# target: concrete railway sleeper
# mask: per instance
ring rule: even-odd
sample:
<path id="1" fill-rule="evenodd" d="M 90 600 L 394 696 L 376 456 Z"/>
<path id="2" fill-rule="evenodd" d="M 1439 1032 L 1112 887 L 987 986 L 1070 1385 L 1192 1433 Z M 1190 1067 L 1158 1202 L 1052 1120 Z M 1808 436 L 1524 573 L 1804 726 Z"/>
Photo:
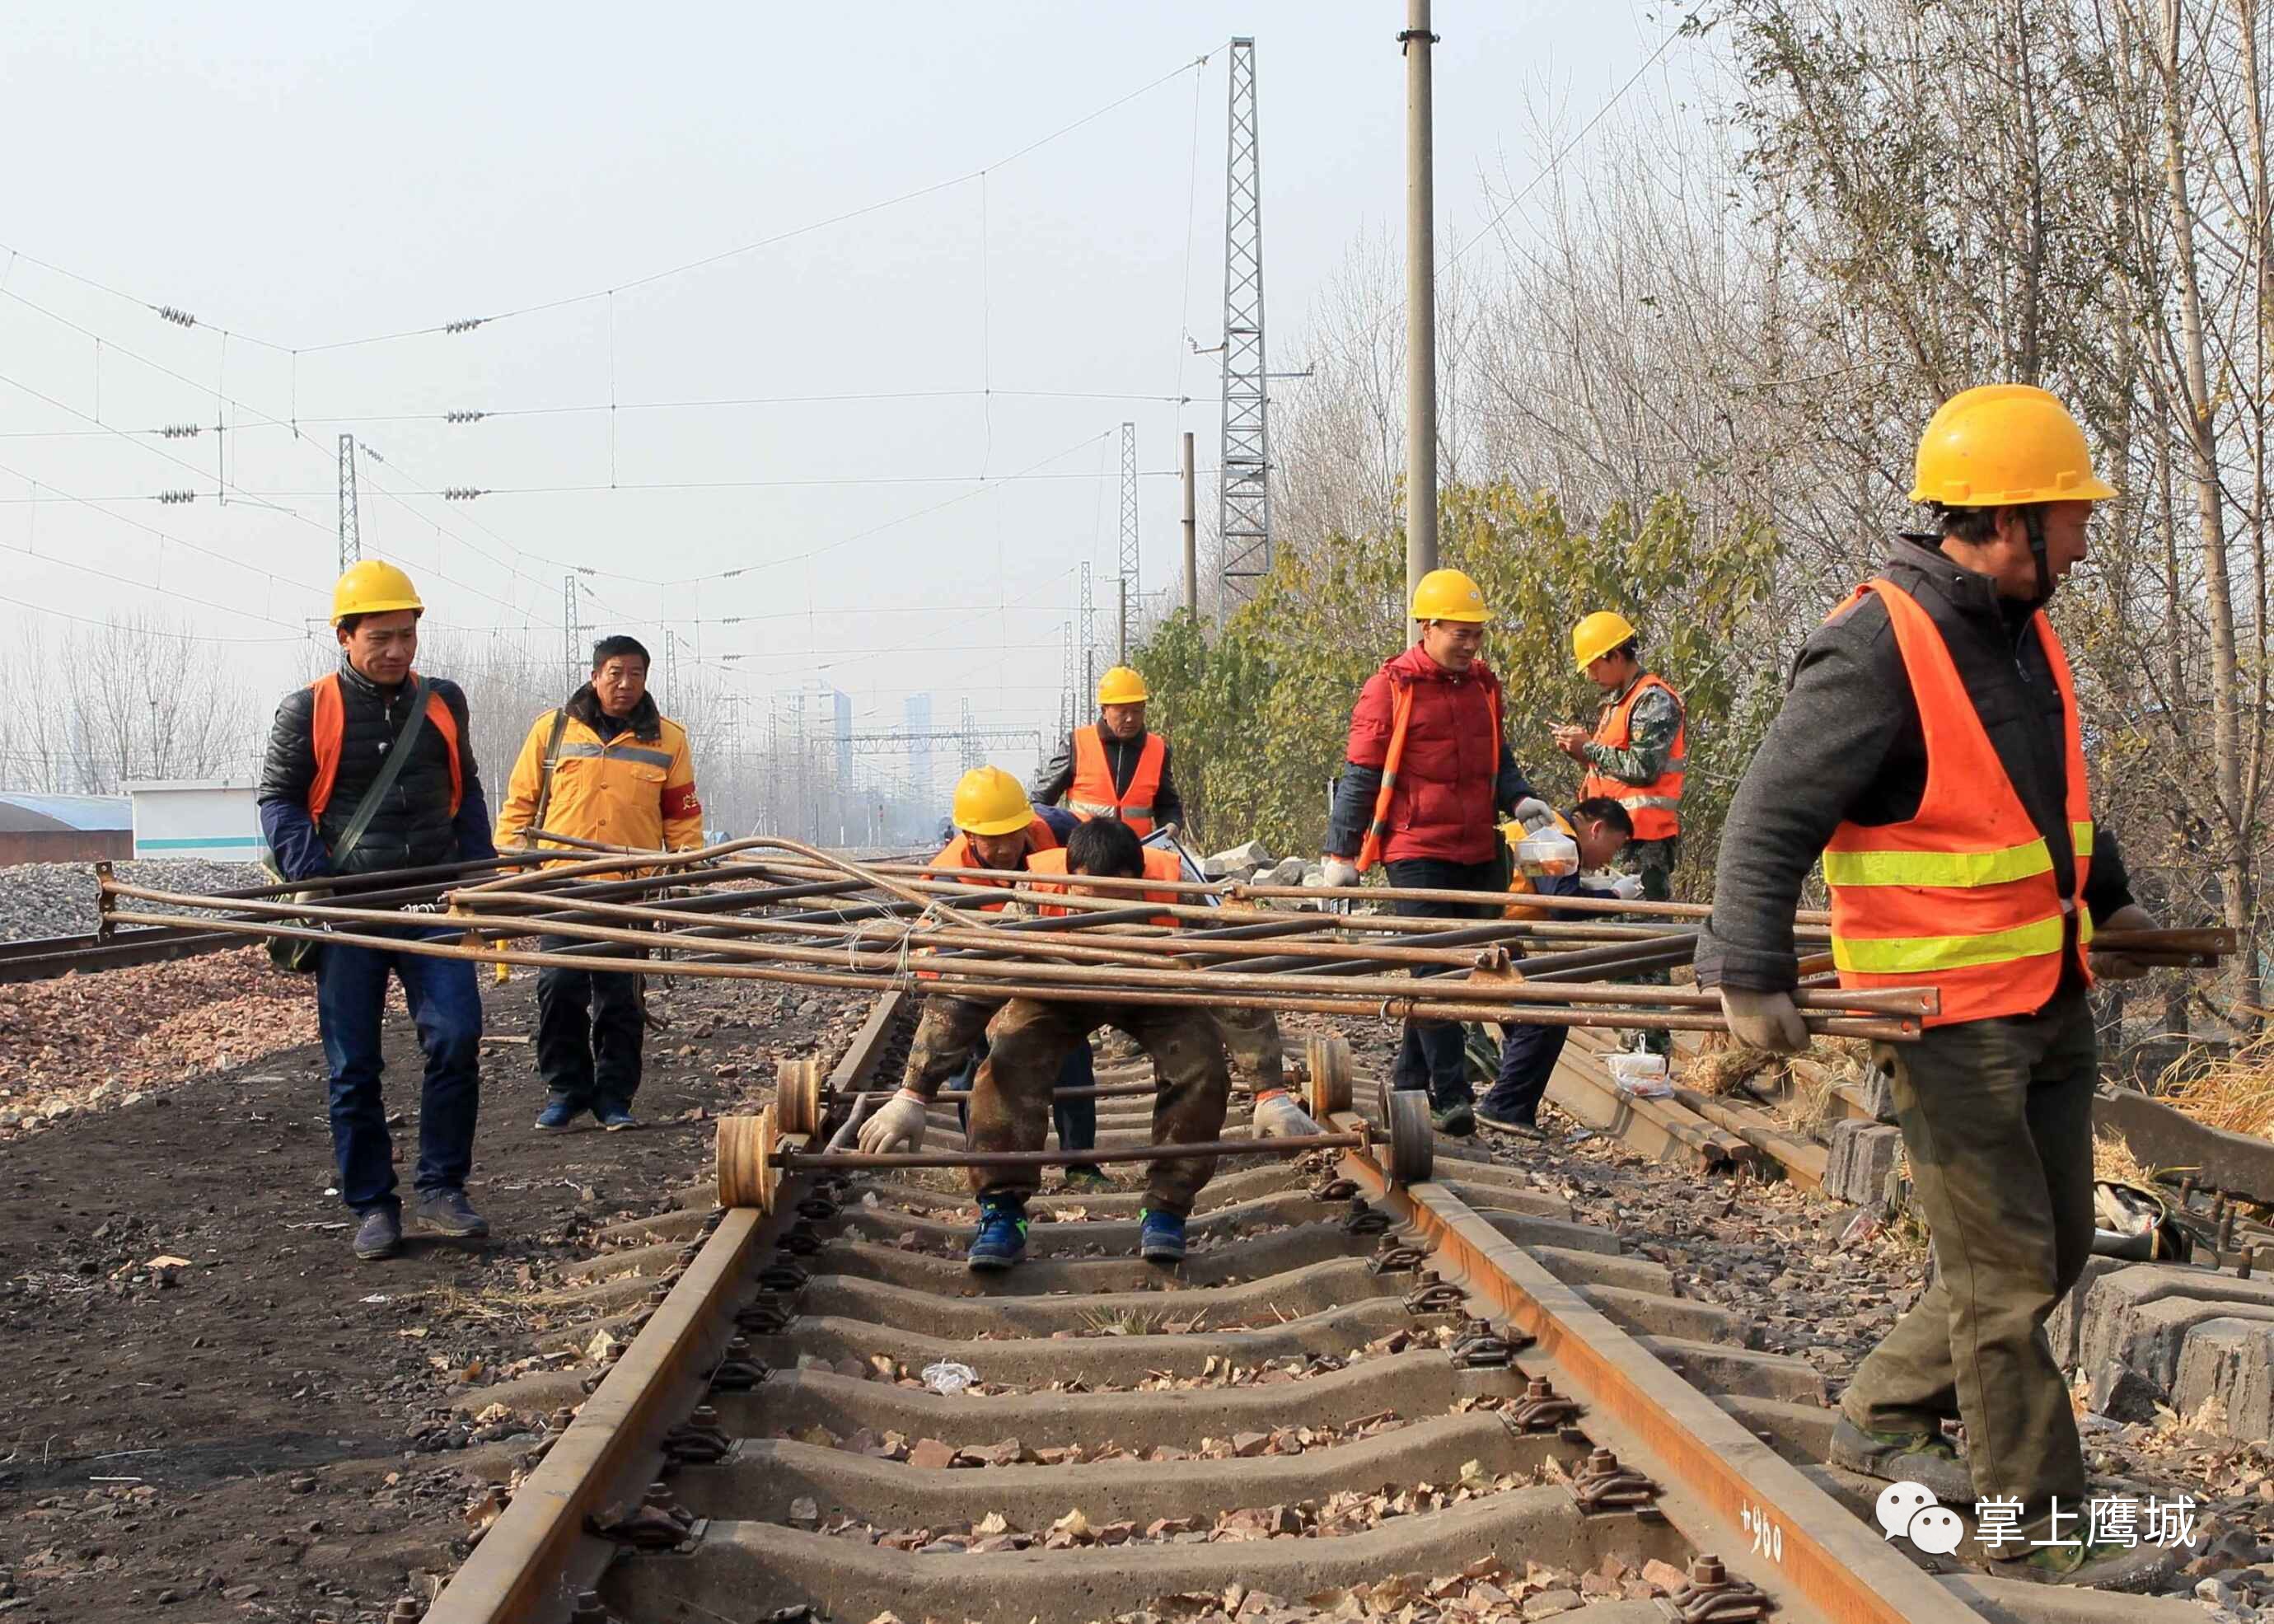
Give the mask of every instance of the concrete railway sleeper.
<path id="1" fill-rule="evenodd" d="M 1165 1269 L 1128 1257 L 1139 1196 L 1121 1192 L 1041 1194 L 1030 1203 L 1032 1252 L 1016 1271 L 975 1277 L 958 1265 L 968 1198 L 925 1167 L 780 1166 L 771 1211 L 710 1208 L 718 1186 L 683 1192 L 687 1210 L 624 1225 L 576 1279 L 599 1317 L 574 1328 L 591 1348 L 628 1336 L 594 1368 L 553 1369 L 468 1395 L 462 1402 L 553 1416 L 545 1455 L 425 1616 L 431 1624 L 876 1618 L 1089 1621 L 1183 1598 L 1361 1598 L 1392 1613 L 1406 1600 L 1458 1618 L 1565 1616 L 1589 1624 L 1678 1620 L 2195 1620 L 2191 1605 L 1929 1573 L 1871 1527 L 1861 1483 L 1818 1468 L 1833 1417 L 1811 1365 L 1748 1347 L 1743 1318 L 1677 1295 L 1668 1271 L 1586 1225 L 1517 1169 L 1443 1147 L 1427 1178 L 1399 1180 L 1379 1128 L 1352 1109 L 1347 1051 L 1323 1039 L 1309 1051 L 1309 1100 L 1335 1141 L 1228 1171 L 1201 1193 L 1183 1264 Z M 825 1133 L 906 1039 L 905 999 L 887 996 L 817 1092 L 829 1102 L 795 1143 Z M 1101 1141 L 1142 1130 L 1141 1102 L 1103 1097 Z"/>

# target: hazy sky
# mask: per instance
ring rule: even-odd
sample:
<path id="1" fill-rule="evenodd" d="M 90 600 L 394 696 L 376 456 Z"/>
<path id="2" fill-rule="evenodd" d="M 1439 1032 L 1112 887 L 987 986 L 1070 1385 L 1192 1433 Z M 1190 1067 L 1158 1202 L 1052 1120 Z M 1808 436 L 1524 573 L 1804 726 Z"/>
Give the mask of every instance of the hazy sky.
<path id="1" fill-rule="evenodd" d="M 906 694 L 930 690 L 944 723 L 968 695 L 983 719 L 1020 726 L 1054 720 L 1079 563 L 1096 565 L 1101 637 L 1111 630 L 1121 422 L 1138 425 L 1146 590 L 1178 578 L 1176 432 L 1195 430 L 1203 470 L 1216 460 L 1217 359 L 1188 353 L 1220 339 L 1227 39 L 1256 38 L 1272 362 L 1299 365 L 1312 296 L 1362 231 L 1403 232 L 1402 4 L 1207 3 L 318 8 L 256 0 L 228 9 L 24 0 L 0 15 L 0 144 L 11 155 L 0 224 L 0 628 L 163 610 L 267 688 L 291 680 L 333 575 L 336 435 L 349 429 L 385 462 L 365 469 L 364 545 L 413 571 L 437 626 L 560 632 L 564 569 L 586 566 L 585 628 L 676 633 L 758 699 L 819 674 L 853 695 L 861 726 L 897 725 Z M 1493 212 L 1487 192 L 1536 172 L 1540 116 L 1576 131 L 1666 39 L 1680 12 L 1625 0 L 1437 4 L 1439 227 L 1465 241 Z M 165 440 L 147 430 L 221 422 L 228 433 Z M 1656 70 L 1679 81 L 1696 46 L 1679 41 Z M 410 493 L 458 485 L 493 492 L 468 503 Z M 418 331 L 478 316 L 494 320 L 460 335 Z M 191 312 L 198 327 L 170 326 L 145 304 Z M 516 413 L 453 426 L 444 410 Z"/>

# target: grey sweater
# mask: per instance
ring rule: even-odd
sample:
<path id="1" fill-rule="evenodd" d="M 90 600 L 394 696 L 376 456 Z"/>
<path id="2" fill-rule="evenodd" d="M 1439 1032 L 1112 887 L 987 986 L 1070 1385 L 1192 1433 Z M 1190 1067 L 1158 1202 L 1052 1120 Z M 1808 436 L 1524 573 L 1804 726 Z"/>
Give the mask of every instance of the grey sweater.
<path id="1" fill-rule="evenodd" d="M 1926 756 L 1919 715 L 1883 601 L 1870 596 L 1812 633 L 1796 658 L 1785 703 L 1744 774 L 1723 829 L 1712 913 L 1695 955 L 1698 984 L 1758 991 L 1790 990 L 1798 981 L 1792 922 L 1804 880 L 1840 823 L 1883 825 L 1914 816 L 1925 786 Z M 2074 860 L 2065 809 L 2067 769 L 2061 703 L 2040 643 L 2029 628 L 2029 605 L 1999 597 L 1991 579 L 1962 568 L 1919 538 L 1898 538 L 1884 573 L 1920 603 L 1941 633 L 2009 779 L 2053 855 L 2056 882 L 2066 895 L 2073 884 Z M 2084 898 L 2097 923 L 2132 900 L 2123 861 L 2112 832 L 2097 824 Z"/>

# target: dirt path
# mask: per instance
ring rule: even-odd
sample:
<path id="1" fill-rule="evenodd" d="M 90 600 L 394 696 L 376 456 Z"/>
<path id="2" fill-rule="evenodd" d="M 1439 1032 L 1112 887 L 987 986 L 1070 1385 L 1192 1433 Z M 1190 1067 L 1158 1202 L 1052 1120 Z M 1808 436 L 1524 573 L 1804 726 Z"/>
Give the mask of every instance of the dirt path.
<path id="1" fill-rule="evenodd" d="M 776 1058 L 841 1049 L 862 1011 L 822 995 L 743 993 L 689 981 L 651 992 L 672 1029 L 651 1036 L 640 1133 L 537 1135 L 530 1127 L 540 1095 L 523 1043 L 486 1047 L 484 1109 L 470 1194 L 495 1232 L 485 1247 L 415 1240 L 399 1260 L 358 1265 L 349 1253 L 349 1214 L 326 1192 L 331 1170 L 320 1050 L 297 1046 L 111 1109 L 74 1115 L 0 1151 L 0 1326 L 13 1370 L 0 1392 L 0 1615 L 14 1620 L 283 1618 L 316 1624 L 379 1619 L 418 1573 L 447 1573 L 464 1550 L 466 1500 L 516 1453 L 516 1424 L 454 1425 L 448 1399 L 523 1358 L 548 1320 L 544 1297 L 604 1224 L 660 1209 L 667 1189 L 699 1177 L 709 1154 L 710 1117 L 770 1091 Z M 388 1023 L 388 1097 L 401 1157 L 415 1158 L 418 1056 L 407 1020 Z M 524 976 L 490 994 L 489 1032 L 508 1038 L 528 1033 L 533 982 Z"/>

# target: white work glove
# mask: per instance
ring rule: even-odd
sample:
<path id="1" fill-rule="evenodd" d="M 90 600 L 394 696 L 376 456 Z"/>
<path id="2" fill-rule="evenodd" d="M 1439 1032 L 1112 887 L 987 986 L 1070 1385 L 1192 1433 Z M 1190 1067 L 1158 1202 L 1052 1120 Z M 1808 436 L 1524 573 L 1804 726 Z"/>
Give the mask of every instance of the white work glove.
<path id="1" fill-rule="evenodd" d="M 898 1151 L 914 1152 L 922 1149 L 927 1122 L 927 1102 L 920 1096 L 904 1088 L 870 1115 L 857 1132 L 858 1149 L 866 1154 L 882 1154 Z"/>
<path id="2" fill-rule="evenodd" d="M 1355 862 L 1342 857 L 1327 854 L 1321 857 L 1322 882 L 1326 887 L 1346 887 L 1358 885 L 1361 877 Z"/>
<path id="3" fill-rule="evenodd" d="M 2153 966 L 2117 951 L 2091 953 L 2090 962 L 2094 974 L 2103 979 L 2120 981 L 2134 980 L 2145 976 Z M 2157 928 L 2155 920 L 2137 903 L 2125 905 L 2099 925 L 2101 930 L 2150 929 Z"/>
<path id="4" fill-rule="evenodd" d="M 1256 1098 L 1252 1115 L 1252 1132 L 1256 1139 L 1306 1136 L 1324 1132 L 1291 1094 L 1282 1092 Z"/>
<path id="5" fill-rule="evenodd" d="M 1777 1054 L 1798 1054 L 1809 1049 L 1810 1036 L 1790 994 L 1750 991 L 1723 986 L 1718 991 L 1728 1029 L 1741 1045 Z"/>
<path id="6" fill-rule="evenodd" d="M 1552 808 L 1544 801 L 1536 797 L 1527 797 L 1517 801 L 1511 808 L 1510 816 L 1522 826 L 1527 835 L 1555 826 L 1555 816 Z"/>
<path id="7" fill-rule="evenodd" d="M 1640 874 L 1621 873 L 1613 877 L 1608 889 L 1614 897 L 1626 900 L 1639 900 L 1644 895 L 1644 882 Z"/>

